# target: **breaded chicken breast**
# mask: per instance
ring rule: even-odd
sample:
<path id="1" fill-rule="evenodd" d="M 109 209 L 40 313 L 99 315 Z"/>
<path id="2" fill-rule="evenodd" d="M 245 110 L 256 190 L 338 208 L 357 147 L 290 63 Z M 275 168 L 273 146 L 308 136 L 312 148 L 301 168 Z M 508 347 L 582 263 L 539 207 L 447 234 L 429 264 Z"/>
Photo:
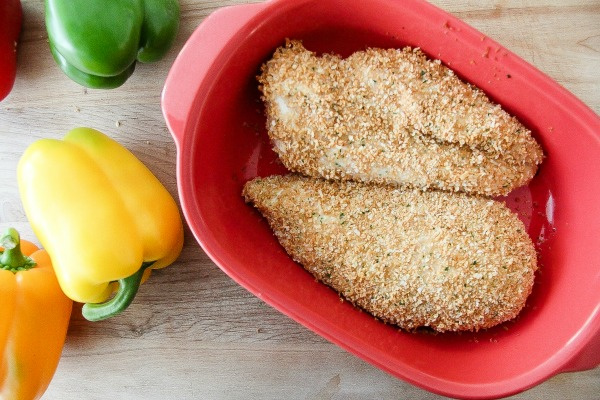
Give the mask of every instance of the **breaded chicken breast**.
<path id="1" fill-rule="evenodd" d="M 437 331 L 473 331 L 494 326 L 517 316 L 531 291 L 537 266 L 536 252 L 522 222 L 502 203 L 494 200 L 460 194 L 450 194 L 437 191 L 425 192 L 351 182 L 334 182 L 292 174 L 253 179 L 244 186 L 243 193 L 246 202 L 253 204 L 267 220 L 285 251 L 319 280 L 332 288 L 352 303 L 384 321 L 410 330 L 420 327 L 429 327 Z"/>
<path id="2" fill-rule="evenodd" d="M 527 128 L 497 105 L 491 102 L 482 91 L 460 80 L 453 72 L 438 61 L 429 60 L 419 49 L 371 49 L 357 52 L 345 59 L 327 53 L 320 57 L 304 48 L 300 41 L 288 41 L 286 45 L 277 49 L 272 58 L 262 66 L 259 84 L 266 107 L 268 133 L 281 160 L 288 169 L 314 177 L 390 184 L 403 187 L 428 188 L 474 193 L 489 196 L 504 195 L 517 187 L 527 184 L 534 175 L 543 158 L 542 150 Z"/>

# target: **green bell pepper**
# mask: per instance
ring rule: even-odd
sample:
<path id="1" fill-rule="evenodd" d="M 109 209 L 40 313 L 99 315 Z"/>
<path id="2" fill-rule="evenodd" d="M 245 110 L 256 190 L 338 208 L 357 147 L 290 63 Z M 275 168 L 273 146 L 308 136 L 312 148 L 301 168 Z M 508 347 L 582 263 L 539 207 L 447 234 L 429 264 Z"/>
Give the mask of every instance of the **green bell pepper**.
<path id="1" fill-rule="evenodd" d="M 161 59 L 173 45 L 179 26 L 179 15 L 180 9 L 178 0 L 45 0 L 45 16 L 50 48 L 55 60 L 64 73 L 74 81 L 84 86 L 92 88 L 114 88 L 122 85 L 133 73 L 136 62 L 152 62 Z"/>

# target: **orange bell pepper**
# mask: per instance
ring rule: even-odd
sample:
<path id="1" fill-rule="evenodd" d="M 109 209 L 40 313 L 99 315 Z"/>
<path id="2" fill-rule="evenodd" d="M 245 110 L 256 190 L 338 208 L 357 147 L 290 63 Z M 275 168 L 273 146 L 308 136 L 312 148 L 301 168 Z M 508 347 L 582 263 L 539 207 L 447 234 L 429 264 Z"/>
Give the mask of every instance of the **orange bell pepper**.
<path id="1" fill-rule="evenodd" d="M 39 399 L 47 388 L 58 365 L 65 339 L 72 309 L 72 301 L 61 291 L 48 254 L 45 250 L 40 250 L 31 242 L 21 241 L 16 229 L 10 228 L 0 240 L 0 272 L 0 291 L 2 298 L 0 305 L 0 399 L 10 400 L 15 399 L 22 400 Z"/>

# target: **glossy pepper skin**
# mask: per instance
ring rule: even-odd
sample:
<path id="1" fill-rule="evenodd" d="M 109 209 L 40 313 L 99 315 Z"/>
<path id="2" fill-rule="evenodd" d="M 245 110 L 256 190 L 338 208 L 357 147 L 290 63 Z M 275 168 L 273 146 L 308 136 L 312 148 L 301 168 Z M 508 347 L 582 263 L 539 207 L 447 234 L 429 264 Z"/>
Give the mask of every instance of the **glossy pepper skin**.
<path id="1" fill-rule="evenodd" d="M 168 191 L 141 161 L 117 142 L 100 132 L 90 128 L 75 128 L 61 140 L 43 138 L 31 144 L 21 157 L 17 169 L 18 184 L 25 212 L 36 235 L 52 259 L 60 285 L 67 296 L 75 301 L 83 303 L 83 316 L 89 320 L 101 320 L 115 315 L 126 309 L 133 299 L 142 280 L 148 277 L 151 270 L 168 266 L 179 256 L 183 243 L 183 228 L 178 206 Z"/>
<path id="2" fill-rule="evenodd" d="M 58 283 L 48 253 L 39 249 L 32 243 L 20 239 L 17 231 L 10 227 L 5 234 L 0 236 L 0 289 L 2 296 L 0 307 L 0 399 L 15 399 L 24 400 L 39 399 L 45 391 L 51 381 L 60 359 L 69 323 L 73 302 L 65 296 Z"/>
<path id="3" fill-rule="evenodd" d="M 0 0 L 0 101 L 4 99 L 11 91 L 15 81 L 17 64 L 17 46 L 22 24 L 22 8 L 20 0 Z"/>
<path id="4" fill-rule="evenodd" d="M 178 31 L 180 9 L 178 0 L 45 0 L 45 16 L 50 48 L 55 60 L 66 75 L 79 84 L 92 88 L 114 88 L 120 86 L 128 79 L 135 69 L 136 61 L 151 62 L 161 59 L 171 47 Z"/>

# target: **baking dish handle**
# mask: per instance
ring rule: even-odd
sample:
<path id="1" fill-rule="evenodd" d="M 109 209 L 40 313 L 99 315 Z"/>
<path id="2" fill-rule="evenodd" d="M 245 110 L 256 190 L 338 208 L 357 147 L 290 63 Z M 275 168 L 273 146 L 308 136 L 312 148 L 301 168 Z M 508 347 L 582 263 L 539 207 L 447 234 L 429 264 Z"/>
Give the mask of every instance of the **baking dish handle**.
<path id="1" fill-rule="evenodd" d="M 571 360 L 571 361 L 562 368 L 561 372 L 570 372 L 590 370 L 600 366 L 600 330 L 596 330 L 592 337 L 582 349 Z"/>
<path id="2" fill-rule="evenodd" d="M 167 76 L 161 97 L 162 111 L 168 127 L 178 147 L 183 143 L 186 122 L 194 104 L 195 97 L 202 82 L 219 53 L 239 29 L 265 8 L 269 2 L 233 6 L 221 8 L 209 15 L 196 29 L 184 45 L 174 62 Z"/>

